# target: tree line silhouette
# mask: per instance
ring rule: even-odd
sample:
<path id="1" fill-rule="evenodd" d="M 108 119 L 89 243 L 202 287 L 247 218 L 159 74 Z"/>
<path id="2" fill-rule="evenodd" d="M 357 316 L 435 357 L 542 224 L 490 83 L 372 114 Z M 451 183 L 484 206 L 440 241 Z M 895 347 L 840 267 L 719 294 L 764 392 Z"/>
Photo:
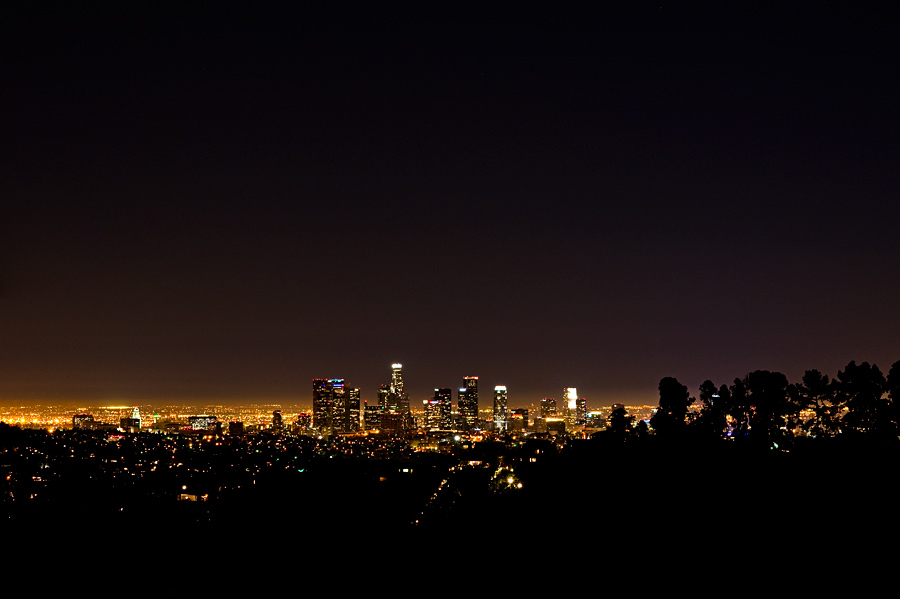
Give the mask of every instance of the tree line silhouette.
<path id="1" fill-rule="evenodd" d="M 851 362 L 833 378 L 816 370 L 807 370 L 800 381 L 792 383 L 783 373 L 757 369 L 730 384 L 717 385 L 708 379 L 700 385 L 696 399 L 675 377 L 663 377 L 659 384 L 659 405 L 648 426 L 644 420 L 636 424 L 622 407 L 611 413 L 608 431 L 625 441 L 652 436 L 662 439 L 731 440 L 765 445 L 773 449 L 787 447 L 799 437 L 807 439 L 832 439 L 837 437 L 863 439 L 896 439 L 900 428 L 900 361 L 893 363 L 886 377 L 876 364 Z"/>

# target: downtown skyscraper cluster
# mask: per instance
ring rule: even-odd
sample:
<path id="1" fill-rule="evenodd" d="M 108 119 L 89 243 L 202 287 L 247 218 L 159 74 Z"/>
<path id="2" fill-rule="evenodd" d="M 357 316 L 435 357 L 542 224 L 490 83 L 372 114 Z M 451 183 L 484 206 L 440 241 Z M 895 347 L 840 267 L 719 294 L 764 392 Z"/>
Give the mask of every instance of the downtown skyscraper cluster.
<path id="1" fill-rule="evenodd" d="M 435 388 L 433 397 L 423 401 L 423 422 L 416 423 L 411 413 L 409 396 L 404 390 L 402 364 L 394 362 L 391 366 L 391 380 L 379 387 L 377 405 L 370 405 L 360 401 L 360 389 L 348 386 L 342 378 L 323 378 L 313 379 L 313 399 L 312 428 L 327 434 L 357 432 L 361 430 L 384 430 L 391 431 L 408 430 L 419 427 L 431 430 L 449 430 L 474 431 L 483 429 L 486 424 L 479 419 L 479 376 L 465 376 L 457 392 L 456 412 L 453 408 L 453 392 L 451 388 Z M 508 405 L 508 392 L 506 386 L 499 385 L 494 388 L 492 428 L 497 431 L 508 431 L 509 410 Z"/>

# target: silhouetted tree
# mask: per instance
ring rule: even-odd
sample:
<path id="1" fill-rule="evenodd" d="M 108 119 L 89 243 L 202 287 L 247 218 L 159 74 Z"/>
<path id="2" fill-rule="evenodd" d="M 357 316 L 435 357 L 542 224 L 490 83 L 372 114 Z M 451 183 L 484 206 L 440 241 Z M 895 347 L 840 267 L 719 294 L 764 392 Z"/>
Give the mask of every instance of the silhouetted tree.
<path id="1" fill-rule="evenodd" d="M 613 410 L 610 415 L 608 430 L 614 435 L 624 441 L 628 439 L 632 433 L 632 424 L 634 420 L 633 416 L 629 415 L 625 409 L 620 407 Z"/>
<path id="2" fill-rule="evenodd" d="M 674 436 L 682 433 L 685 427 L 685 420 L 688 408 L 693 401 L 686 386 L 679 383 L 675 377 L 665 377 L 659 382 L 660 401 L 659 406 L 651 421 L 651 426 L 662 436 Z"/>
<path id="3" fill-rule="evenodd" d="M 858 365 L 852 360 L 844 370 L 838 372 L 835 396 L 837 402 L 847 410 L 842 419 L 842 424 L 850 430 L 863 433 L 884 433 L 890 431 L 891 427 L 888 399 L 883 398 L 887 385 L 884 376 L 876 365 L 865 362 Z"/>
<path id="4" fill-rule="evenodd" d="M 895 435 L 900 427 L 900 360 L 892 365 L 886 378 L 886 384 L 885 388 L 889 399 L 888 412 L 889 417 Z"/>
<path id="5" fill-rule="evenodd" d="M 839 412 L 840 406 L 835 403 L 834 396 L 834 388 L 828 376 L 815 369 L 805 371 L 801 382 L 795 386 L 797 393 L 797 401 L 800 408 L 804 410 L 808 409 L 814 412 L 814 416 L 802 424 L 803 428 L 812 436 L 816 437 L 836 434 L 839 427 Z"/>
<path id="6" fill-rule="evenodd" d="M 777 440 L 785 436 L 783 429 L 786 423 L 785 417 L 795 411 L 795 407 L 789 400 L 788 390 L 789 384 L 786 376 L 779 372 L 772 372 L 764 370 L 758 370 L 748 374 L 744 380 L 744 385 L 747 391 L 747 400 L 750 407 L 749 416 L 751 435 L 758 439 Z"/>
<path id="7" fill-rule="evenodd" d="M 725 410 L 727 415 L 731 417 L 732 433 L 734 437 L 742 437 L 749 433 L 749 415 L 750 409 L 746 386 L 744 380 L 735 377 L 733 384 L 729 387 L 729 396 Z"/>
<path id="8" fill-rule="evenodd" d="M 642 419 L 638 421 L 633 430 L 637 438 L 642 439 L 649 435 L 649 426 L 646 420 Z"/>
<path id="9" fill-rule="evenodd" d="M 726 402 L 721 397 L 717 388 L 710 380 L 706 380 L 699 386 L 699 399 L 701 406 L 699 415 L 692 424 L 697 431 L 704 437 L 718 438 L 724 435 L 726 426 L 725 413 Z"/>

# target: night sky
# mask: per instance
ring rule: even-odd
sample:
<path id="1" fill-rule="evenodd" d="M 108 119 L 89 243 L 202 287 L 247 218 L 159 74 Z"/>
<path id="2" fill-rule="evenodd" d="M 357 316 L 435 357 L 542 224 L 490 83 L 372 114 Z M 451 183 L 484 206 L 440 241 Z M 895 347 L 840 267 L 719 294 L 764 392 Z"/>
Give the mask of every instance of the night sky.
<path id="1" fill-rule="evenodd" d="M 0 205 L 0 403 L 83 401 L 134 403 L 149 401 L 310 402 L 312 377 L 343 377 L 371 402 L 400 361 L 413 403 L 478 374 L 485 405 L 495 384 L 508 385 L 511 405 L 526 405 L 574 385 L 592 408 L 621 400 L 656 403 L 659 378 L 673 375 L 692 389 L 708 378 L 721 385 L 756 369 L 779 370 L 795 381 L 810 367 L 833 376 L 851 360 L 875 362 L 885 372 L 900 356 L 898 229 L 900 201 L 900 27 L 891 16 L 843 2 L 749 6 L 623 2 L 584 13 L 570 7 L 523 13 L 520 4 L 344 4 L 310 8 L 303 3 L 266 9 L 220 4 L 90 8 L 48 6 L 2 15 L 2 169 Z"/>

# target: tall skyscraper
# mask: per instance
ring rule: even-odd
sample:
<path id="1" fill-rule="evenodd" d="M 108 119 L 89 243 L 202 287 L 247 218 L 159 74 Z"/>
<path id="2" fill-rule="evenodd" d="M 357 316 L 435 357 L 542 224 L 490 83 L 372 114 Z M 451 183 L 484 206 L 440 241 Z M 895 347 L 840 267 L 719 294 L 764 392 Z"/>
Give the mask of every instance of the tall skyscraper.
<path id="1" fill-rule="evenodd" d="M 437 396 L 437 388 L 435 391 L 435 396 L 423 401 L 424 415 L 424 427 L 429 430 L 436 430 L 441 429 L 441 411 L 440 400 Z"/>
<path id="2" fill-rule="evenodd" d="M 478 376 L 466 376 L 464 379 L 464 386 L 459 389 L 458 410 L 467 427 L 471 429 L 476 426 L 478 417 L 478 391 L 477 386 L 478 380 Z"/>
<path id="3" fill-rule="evenodd" d="M 506 432 L 508 429 L 508 398 L 506 386 L 495 386 L 494 391 L 493 415 L 495 430 L 499 432 Z"/>
<path id="4" fill-rule="evenodd" d="M 390 384 L 382 385 L 379 391 L 379 404 L 385 412 L 409 414 L 409 397 L 404 393 L 404 389 L 402 373 L 402 364 L 394 363 L 392 366 L 392 374 Z"/>
<path id="5" fill-rule="evenodd" d="M 342 432 L 347 418 L 348 405 L 347 388 L 345 388 L 344 379 L 331 379 L 333 396 L 332 409 L 332 419 L 331 424 L 332 432 Z"/>
<path id="6" fill-rule="evenodd" d="M 312 425 L 314 429 L 321 431 L 330 432 L 333 427 L 333 388 L 331 379 L 313 379 L 313 414 Z"/>
<path id="7" fill-rule="evenodd" d="M 564 415 L 565 421 L 567 426 L 574 426 L 577 412 L 577 403 L 578 397 L 577 392 L 577 388 L 573 387 L 564 389 L 565 414 Z"/>
<path id="8" fill-rule="evenodd" d="M 360 422 L 360 392 L 358 388 L 351 388 L 345 384 L 345 379 L 313 379 L 313 427 L 321 431 L 330 433 L 337 432 L 355 432 L 359 430 Z"/>
<path id="9" fill-rule="evenodd" d="M 379 406 L 381 410 L 385 412 L 396 411 L 399 405 L 396 400 L 396 396 L 393 397 L 390 389 L 390 385 L 386 384 L 382 384 L 379 389 L 378 394 Z"/>
<path id="10" fill-rule="evenodd" d="M 398 363 L 394 363 L 392 366 L 392 374 L 390 386 L 390 391 L 400 397 L 402 397 L 404 392 L 402 374 L 402 364 Z"/>
<path id="11" fill-rule="evenodd" d="M 360 388 L 349 388 L 347 391 L 347 412 L 344 430 L 346 432 L 356 432 L 360 430 L 361 421 Z"/>
<path id="12" fill-rule="evenodd" d="M 542 398 L 540 405 L 540 415 L 542 418 L 553 417 L 557 416 L 557 404 L 556 399 L 552 398 Z"/>
<path id="13" fill-rule="evenodd" d="M 575 422 L 576 426 L 583 426 L 587 424 L 587 415 L 586 398 L 581 398 L 576 401 L 576 407 Z"/>
<path id="14" fill-rule="evenodd" d="M 452 430 L 452 389 L 448 388 L 435 389 L 434 398 L 438 403 L 440 418 L 439 425 L 442 430 Z"/>

